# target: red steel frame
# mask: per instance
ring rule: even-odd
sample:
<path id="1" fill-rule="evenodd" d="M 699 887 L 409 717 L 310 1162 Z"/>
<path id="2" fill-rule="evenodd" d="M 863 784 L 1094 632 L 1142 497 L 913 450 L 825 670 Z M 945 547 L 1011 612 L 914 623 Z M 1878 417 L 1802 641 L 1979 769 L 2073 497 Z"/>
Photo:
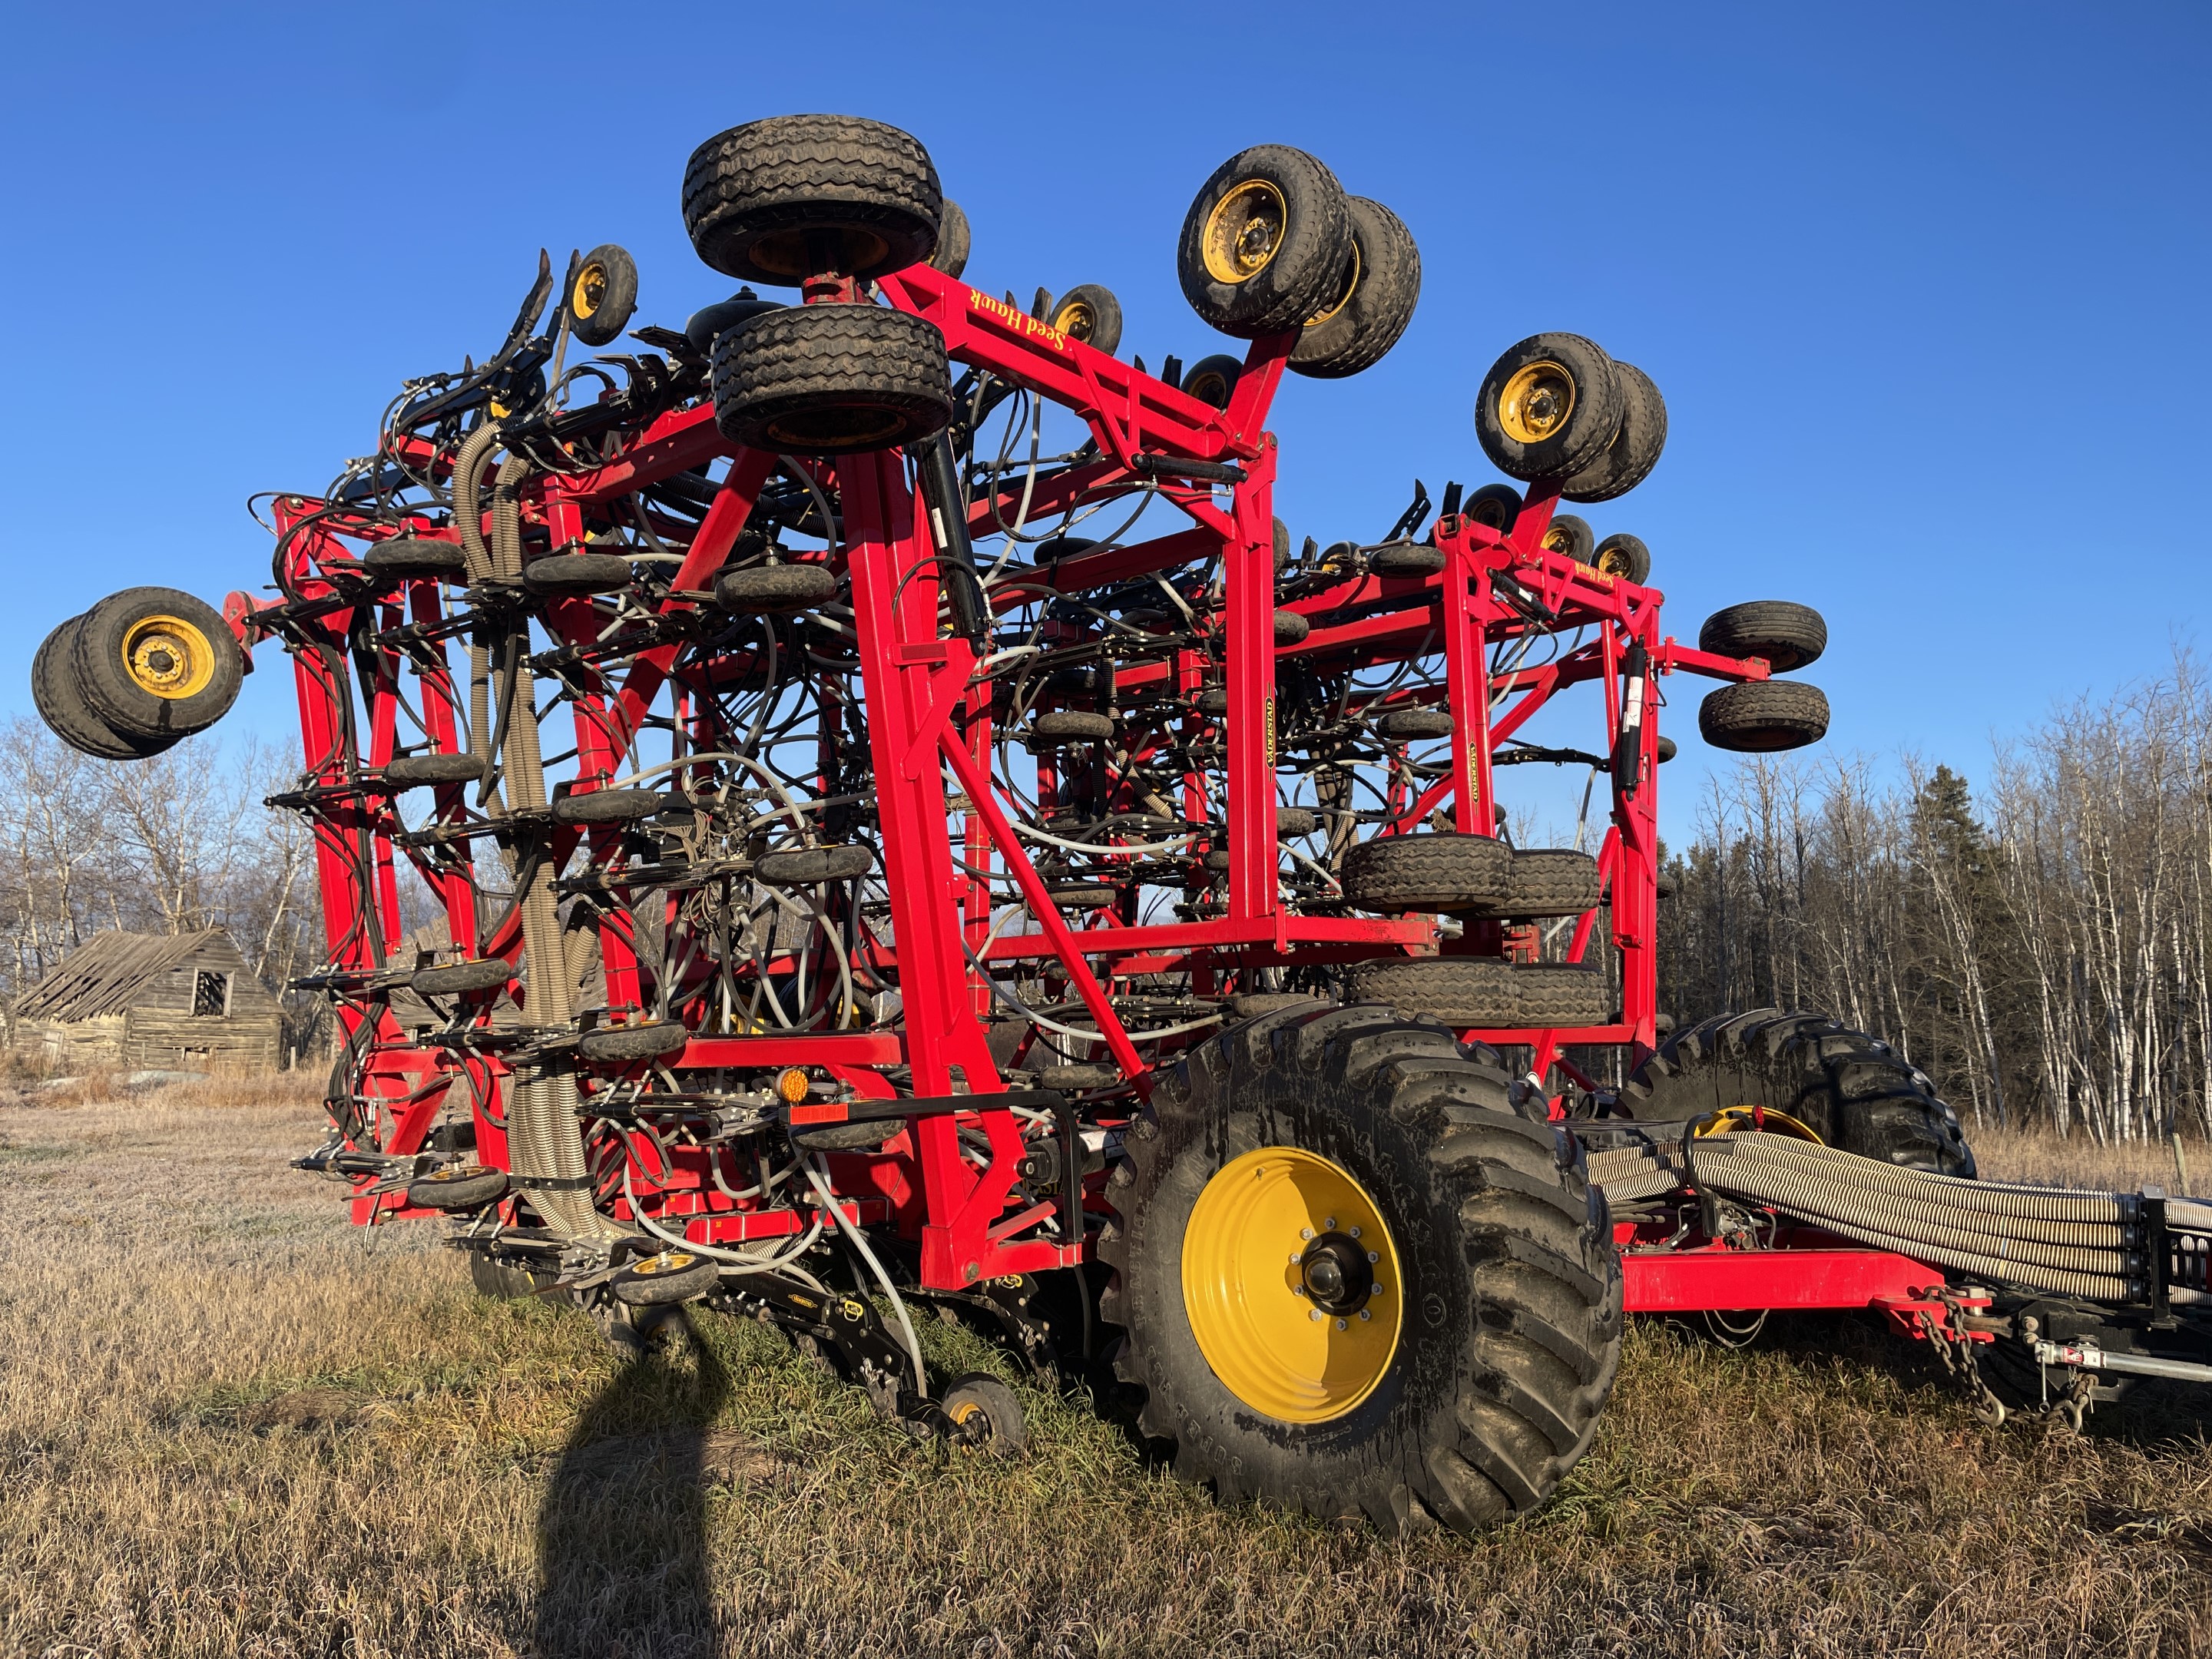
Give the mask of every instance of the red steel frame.
<path id="1" fill-rule="evenodd" d="M 1451 767 L 1396 824 L 1407 830 L 1445 809 L 1462 833 L 1492 835 L 1494 751 L 1561 691 L 1598 682 L 1609 747 L 1636 703 L 1600 860 L 1625 989 L 1618 1022 L 1571 1030 L 1470 1030 L 1469 1038 L 1533 1047 L 1535 1074 L 1548 1076 L 1568 1042 L 1655 1046 L 1658 679 L 1680 670 L 1729 682 L 1765 678 L 1768 665 L 1691 650 L 1661 633 L 1661 594 L 1541 549 L 1557 495 L 1540 485 L 1505 533 L 1451 515 L 1432 532 L 1446 567 L 1427 579 L 1356 575 L 1291 605 L 1319 620 L 1298 645 L 1276 647 L 1272 497 L 1278 448 L 1265 422 L 1295 335 L 1254 341 L 1230 405 L 1220 410 L 927 266 L 883 279 L 883 299 L 939 326 L 952 360 L 1039 393 L 1087 423 L 1098 458 L 1039 484 L 1028 505 L 1030 521 L 1116 494 L 1151 489 L 1188 517 L 1189 527 L 1139 544 L 1071 558 L 1036 574 L 1036 582 L 1068 593 L 1179 566 L 1219 550 L 1226 579 L 1226 914 L 1170 924 L 1070 927 L 1015 834 L 989 766 L 988 700 L 971 690 L 975 651 L 939 631 L 937 550 L 902 456 L 882 452 L 817 464 L 839 492 L 892 917 L 903 1030 L 695 1038 L 670 1066 L 815 1067 L 866 1098 L 893 1095 L 884 1068 L 905 1064 L 918 1097 L 1001 1091 L 981 1017 L 989 996 L 962 951 L 987 949 L 988 898 L 954 858 L 945 770 L 967 799 L 961 861 L 1000 860 L 1038 919 L 1040 932 L 990 940 L 988 963 L 1054 958 L 1127 1076 L 1146 1089 L 1146 1069 L 1097 974 L 1184 969 L 1194 976 L 1403 951 L 1498 952 L 1495 923 L 1441 940 L 1432 919 L 1308 915 L 1284 907 L 1278 892 L 1275 687 L 1279 661 L 1340 672 L 1423 652 L 1440 639 L 1455 738 Z M 434 822 L 459 836 L 432 854 L 410 843 L 377 775 L 394 751 L 403 651 L 386 644 L 349 662 L 339 578 L 360 569 L 353 542 L 379 535 L 318 501 L 280 498 L 303 742 L 334 989 L 347 1038 L 368 1055 L 359 1087 L 384 1115 L 380 1150 L 401 1157 L 418 1150 L 450 1087 L 468 1091 L 482 1162 L 505 1164 L 498 1055 L 413 1046 L 374 993 L 404 982 L 395 859 L 411 856 L 443 899 L 455 950 L 515 959 L 520 922 L 478 939 L 462 786 L 440 787 Z M 1023 1144 L 1013 1115 L 983 1100 L 975 1114 L 919 1116 L 878 1156 L 837 1156 L 832 1170 L 857 1221 L 893 1223 L 918 1246 L 921 1284 L 943 1290 L 1087 1260 L 1090 1242 L 1042 1236 L 1035 1212 L 1006 1215 Z M 521 513 L 558 548 L 580 544 L 587 512 L 717 458 L 730 464 L 661 610 L 680 614 L 726 560 L 777 461 L 726 441 L 704 404 L 657 417 L 606 465 L 530 481 Z M 1790 1251 L 1627 1252 L 1630 1310 L 1865 1306 L 1932 1279 L 1917 1262 L 1828 1243 Z M 574 708 L 578 793 L 616 779 L 679 655 L 672 640 L 635 656 L 618 683 L 586 668 Z M 636 1163 L 652 1214 L 703 1243 L 759 1238 L 797 1227 L 791 1214 L 726 1202 L 693 1151 Z M 414 660 L 423 724 L 442 750 L 457 750 L 456 691 L 441 653 Z M 1492 676 L 1492 648 L 1528 631 L 1580 629 L 1593 637 L 1544 666 Z M 383 628 L 444 638 L 439 584 L 422 580 L 380 604 Z M 602 932 L 612 1018 L 640 1008 L 635 961 L 618 927 Z M 1194 663 L 1123 667 L 1118 690 L 1196 684 Z M 355 1220 L 373 1225 L 405 1212 L 404 1197 L 357 1180 Z M 571 647 L 592 642 L 588 605 L 552 605 L 548 631 Z M 959 1150 L 963 1123 L 988 1134 L 992 1159 L 979 1170 Z M 1009 503 L 983 499 L 971 507 L 970 530 L 988 532 Z M 235 594 L 228 614 L 249 646 L 264 629 Z M 1583 960 L 1600 916 L 1577 921 L 1569 956 Z M 556 832 L 563 859 L 585 831 Z M 411 534 L 455 538 L 425 520 Z"/>

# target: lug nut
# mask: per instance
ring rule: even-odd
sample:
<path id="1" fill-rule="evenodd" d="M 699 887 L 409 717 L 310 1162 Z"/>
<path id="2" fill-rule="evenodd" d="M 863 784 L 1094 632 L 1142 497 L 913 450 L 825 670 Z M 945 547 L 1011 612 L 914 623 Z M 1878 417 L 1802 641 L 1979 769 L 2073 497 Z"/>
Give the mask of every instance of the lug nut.
<path id="1" fill-rule="evenodd" d="M 1371 1310 L 1365 1309 L 1361 1309 L 1358 1313 L 1358 1317 L 1364 1322 L 1371 1320 Z"/>
<path id="2" fill-rule="evenodd" d="M 1316 1237 L 1314 1231 L 1310 1227 L 1301 1229 L 1300 1237 L 1303 1241 L 1311 1242 Z"/>
<path id="3" fill-rule="evenodd" d="M 1362 1235 L 1362 1231 L 1360 1227 L 1355 1225 L 1349 1230 L 1349 1236 L 1355 1239 L 1359 1238 Z"/>
<path id="4" fill-rule="evenodd" d="M 1317 1322 L 1322 1320 L 1325 1316 L 1322 1310 L 1318 1309 L 1313 1309 L 1310 1314 L 1310 1319 Z"/>
<path id="5" fill-rule="evenodd" d="M 1367 1253 L 1367 1259 L 1371 1264 L 1379 1261 L 1379 1253 L 1371 1250 Z"/>
<path id="6" fill-rule="evenodd" d="M 1340 1331 L 1347 1329 L 1347 1321 L 1342 1318 L 1338 1318 L 1335 1322 L 1335 1328 Z"/>
<path id="7" fill-rule="evenodd" d="M 1324 1231 L 1334 1231 L 1336 1227 L 1336 1218 L 1329 1217 L 1324 1220 Z"/>

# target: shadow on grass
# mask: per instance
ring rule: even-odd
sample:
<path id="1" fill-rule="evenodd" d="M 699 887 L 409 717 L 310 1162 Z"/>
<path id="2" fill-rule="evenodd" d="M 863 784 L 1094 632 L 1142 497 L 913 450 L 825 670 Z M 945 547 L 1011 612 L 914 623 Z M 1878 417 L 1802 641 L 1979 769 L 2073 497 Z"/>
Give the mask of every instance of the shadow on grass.
<path id="1" fill-rule="evenodd" d="M 717 1651 L 706 1534 L 709 1427 L 731 1395 L 730 1378 L 720 1359 L 686 1322 L 687 1341 L 655 1343 L 622 1369 L 583 1408 L 553 1473 L 538 1516 L 539 1594 L 533 1620 L 534 1651 L 544 1659 L 622 1655 L 635 1659 L 690 1659 Z"/>

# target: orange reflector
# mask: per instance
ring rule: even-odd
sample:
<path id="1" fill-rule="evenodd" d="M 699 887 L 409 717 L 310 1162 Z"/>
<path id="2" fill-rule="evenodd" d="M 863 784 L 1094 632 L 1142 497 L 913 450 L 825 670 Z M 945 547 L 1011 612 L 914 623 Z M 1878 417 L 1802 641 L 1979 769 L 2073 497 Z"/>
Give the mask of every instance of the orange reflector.
<path id="1" fill-rule="evenodd" d="M 780 1073 L 776 1085 L 779 1095 L 787 1103 L 794 1105 L 805 1100 L 810 1086 L 810 1079 L 805 1070 L 791 1066 Z"/>

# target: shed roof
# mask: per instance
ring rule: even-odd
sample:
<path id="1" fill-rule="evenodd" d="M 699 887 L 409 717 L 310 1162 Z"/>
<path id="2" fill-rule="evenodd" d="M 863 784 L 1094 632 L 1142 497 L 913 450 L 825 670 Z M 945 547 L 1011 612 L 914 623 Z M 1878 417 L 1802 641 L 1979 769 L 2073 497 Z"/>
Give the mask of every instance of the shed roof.
<path id="1" fill-rule="evenodd" d="M 16 1011 L 18 1018 L 70 1023 L 121 1012 L 152 981 L 188 963 L 210 947 L 229 965 L 243 966 L 234 942 L 220 929 L 169 936 L 135 934 L 115 930 L 98 934 L 76 950 L 20 1000 Z"/>

